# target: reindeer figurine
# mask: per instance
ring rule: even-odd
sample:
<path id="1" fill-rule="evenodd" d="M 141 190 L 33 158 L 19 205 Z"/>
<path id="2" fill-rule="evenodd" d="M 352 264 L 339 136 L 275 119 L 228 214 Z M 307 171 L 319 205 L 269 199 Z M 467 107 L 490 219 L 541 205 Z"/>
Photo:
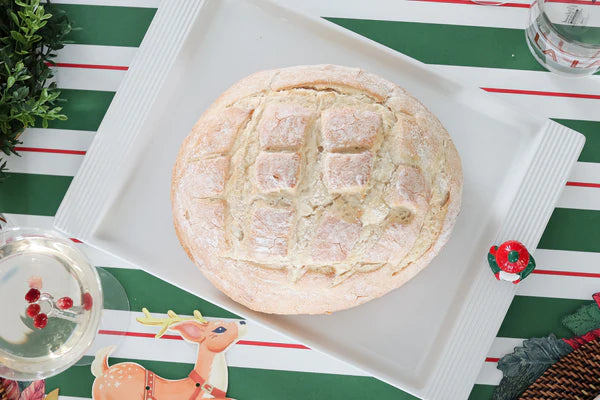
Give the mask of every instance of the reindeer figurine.
<path id="1" fill-rule="evenodd" d="M 176 380 L 168 380 L 160 377 L 136 363 L 127 362 L 108 366 L 108 356 L 115 348 L 115 345 L 99 350 L 91 367 L 92 373 L 96 378 L 93 385 L 93 400 L 195 400 L 213 398 L 227 400 L 226 395 L 228 381 L 227 367 L 224 352 L 245 333 L 246 325 L 245 321 L 234 322 L 206 321 L 196 309 L 193 318 L 182 318 L 172 311 L 167 312 L 168 318 L 153 318 L 147 309 L 143 308 L 144 318 L 137 318 L 138 322 L 147 325 L 163 326 L 155 338 L 160 338 L 167 330 L 176 331 L 187 341 L 198 344 L 197 359 L 194 368 L 187 378 Z"/>

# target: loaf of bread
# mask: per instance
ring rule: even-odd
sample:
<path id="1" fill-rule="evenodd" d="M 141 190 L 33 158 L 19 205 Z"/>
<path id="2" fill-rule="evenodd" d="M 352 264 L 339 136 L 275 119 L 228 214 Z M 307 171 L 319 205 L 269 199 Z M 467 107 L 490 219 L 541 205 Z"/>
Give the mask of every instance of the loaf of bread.
<path id="1" fill-rule="evenodd" d="M 327 313 L 355 306 L 380 296 L 402 285 L 427 266 L 448 239 L 460 208 L 462 185 L 462 171 L 458 153 L 449 135 L 437 118 L 418 101 L 397 85 L 360 69 L 330 65 L 314 65 L 258 72 L 243 79 L 226 91 L 206 110 L 183 143 L 174 166 L 171 192 L 174 225 L 181 244 L 189 256 L 213 284 L 234 300 L 254 310 L 278 314 Z"/>

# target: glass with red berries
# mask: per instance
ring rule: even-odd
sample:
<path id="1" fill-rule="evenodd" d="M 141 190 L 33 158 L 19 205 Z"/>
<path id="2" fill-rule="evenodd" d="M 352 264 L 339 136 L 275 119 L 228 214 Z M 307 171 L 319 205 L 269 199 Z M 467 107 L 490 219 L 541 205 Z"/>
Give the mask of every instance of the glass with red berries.
<path id="1" fill-rule="evenodd" d="M 30 228 L 8 228 L 0 231 L 0 377 L 19 380 L 33 380 L 45 378 L 59 373 L 78 361 L 90 347 L 97 333 L 103 306 L 103 297 L 100 277 L 97 271 L 71 241 L 54 232 Z"/>

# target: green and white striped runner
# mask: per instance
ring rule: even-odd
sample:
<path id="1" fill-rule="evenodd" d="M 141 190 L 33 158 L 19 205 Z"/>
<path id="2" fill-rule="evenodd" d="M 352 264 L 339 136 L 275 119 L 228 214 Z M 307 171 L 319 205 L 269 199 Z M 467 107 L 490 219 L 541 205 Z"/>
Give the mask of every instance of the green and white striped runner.
<path id="1" fill-rule="evenodd" d="M 496 369 L 496 360 L 528 337 L 548 335 L 551 331 L 562 337 L 570 335 L 560 324 L 561 317 L 575 310 L 600 288 L 600 171 L 600 76 L 570 81 L 544 72 L 530 54 L 525 43 L 523 29 L 527 21 L 528 3 L 518 0 L 501 7 L 489 7 L 470 4 L 468 0 L 386 1 L 333 0 L 328 2 L 310 0 L 296 4 L 292 0 L 288 2 L 426 63 L 446 75 L 504 97 L 517 105 L 535 110 L 584 134 L 588 140 L 536 252 L 539 270 L 522 283 L 482 367 L 470 399 L 488 399 L 502 375 Z M 0 209 L 21 225 L 50 227 L 55 213 L 158 7 L 159 0 L 55 0 L 81 29 L 72 33 L 69 44 L 58 56 L 57 82 L 68 102 L 65 106 L 69 121 L 52 123 L 48 129 L 30 129 L 23 136 L 21 158 L 11 157 L 9 179 L 0 186 Z M 355 368 L 303 347 L 267 330 L 251 325 L 248 336 L 228 353 L 230 377 L 229 396 L 241 399 L 407 399 L 413 397 L 362 373 Z M 96 265 L 108 268 L 126 287 L 134 311 L 147 307 L 154 313 L 165 313 L 169 309 L 185 315 L 198 308 L 207 317 L 232 318 L 236 316 L 172 286 L 142 271 L 82 245 Z M 111 362 L 134 360 L 168 378 L 180 378 L 188 373 L 194 361 L 195 347 L 176 339 L 154 340 L 149 329 L 134 322 L 137 312 L 132 312 L 130 333 L 119 346 Z M 63 399 L 90 398 L 93 378 L 88 367 L 74 367 L 47 381 L 48 388 L 59 387 Z M 110 310 L 103 319 L 101 341 L 111 344 L 111 320 L 124 311 Z"/>

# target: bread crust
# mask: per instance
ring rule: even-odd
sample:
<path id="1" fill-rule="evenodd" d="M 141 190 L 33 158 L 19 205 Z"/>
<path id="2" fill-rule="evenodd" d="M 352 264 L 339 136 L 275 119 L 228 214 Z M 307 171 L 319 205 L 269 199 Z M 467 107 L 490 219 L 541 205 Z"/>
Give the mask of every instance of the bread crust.
<path id="1" fill-rule="evenodd" d="M 257 72 L 239 81 L 221 95 L 202 116 L 182 145 L 173 169 L 171 195 L 174 227 L 182 247 L 211 283 L 234 300 L 254 310 L 280 314 L 309 314 L 328 313 L 356 306 L 381 296 L 404 284 L 429 264 L 448 240 L 460 209 L 463 177 L 459 155 L 449 135 L 437 118 L 417 100 L 400 87 L 382 78 L 359 69 L 332 65 L 312 65 Z M 198 236 L 198 225 L 205 229 L 205 221 L 193 221 L 194 207 L 202 207 L 206 203 L 222 202 L 234 204 L 240 197 L 239 190 L 226 189 L 223 195 L 215 198 L 197 199 L 190 194 L 189 179 L 186 175 L 190 165 L 198 156 L 198 147 L 214 142 L 208 135 L 231 137 L 231 129 L 240 129 L 238 134 L 259 136 L 255 131 L 260 112 L 272 96 L 278 95 L 277 102 L 286 95 L 319 96 L 319 104 L 329 101 L 333 106 L 344 96 L 384 111 L 391 124 L 377 146 L 398 149 L 381 157 L 381 163 L 387 163 L 396 171 L 405 164 L 421 170 L 428 184 L 418 183 L 432 192 L 427 197 L 429 208 L 421 214 L 417 211 L 410 223 L 419 225 L 407 256 L 399 263 L 370 264 L 362 259 L 366 252 L 359 249 L 377 242 L 376 236 L 356 241 L 357 253 L 346 269 L 344 262 L 319 265 L 317 261 L 301 265 L 309 256 L 273 257 L 273 262 L 268 265 L 250 257 L 242 257 L 248 238 L 239 233 L 228 231 L 234 223 L 230 214 L 212 219 L 209 228 L 215 229 L 216 236 L 210 240 Z M 355 194 L 352 201 L 362 204 L 389 186 L 385 179 L 368 188 Z M 368 222 L 367 214 L 374 210 L 369 209 L 347 218 L 362 226 L 377 226 L 385 223 L 385 218 L 380 224 Z M 214 157 L 236 154 L 243 151 L 245 145 L 239 141 L 231 144 L 230 149 L 219 148 Z M 276 200 L 294 205 L 295 186 Z M 252 206 L 260 207 L 261 202 L 274 202 L 268 195 L 257 193 Z M 252 167 L 226 179 L 240 180 Z M 322 221 L 330 212 L 321 206 Z M 240 163 L 234 156 L 231 169 Z M 339 203 L 344 196 L 337 195 L 335 202 Z M 293 127 L 302 126 L 301 122 L 295 121 Z M 318 105 L 316 115 L 324 110 Z"/>

